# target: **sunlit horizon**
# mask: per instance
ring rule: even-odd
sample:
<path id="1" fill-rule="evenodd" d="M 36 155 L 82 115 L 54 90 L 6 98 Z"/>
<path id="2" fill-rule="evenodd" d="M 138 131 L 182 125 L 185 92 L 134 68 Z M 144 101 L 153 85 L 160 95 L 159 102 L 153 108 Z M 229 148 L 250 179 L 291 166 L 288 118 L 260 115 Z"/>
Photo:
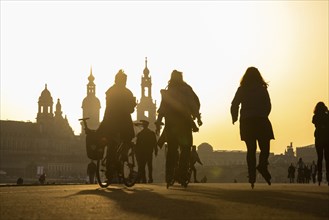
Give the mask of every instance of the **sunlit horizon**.
<path id="1" fill-rule="evenodd" d="M 127 1 L 119 2 L 105 1 L 93 2 L 89 1 L 57 2 L 1 1 L 1 107 L 0 120 L 30 121 L 35 123 L 38 109 L 38 99 L 46 84 L 56 105 L 58 97 L 61 102 L 63 114 L 68 120 L 75 133 L 80 135 L 81 129 L 78 119 L 82 117 L 82 100 L 87 96 L 86 87 L 91 66 L 95 78 L 96 94 L 101 103 L 100 121 L 102 119 L 105 107 L 105 91 L 114 83 L 114 75 L 122 68 L 128 76 L 127 86 L 139 100 L 141 96 L 140 84 L 146 57 L 152 80 L 152 96 L 159 108 L 160 100 L 160 89 L 165 88 L 173 68 L 183 72 L 184 80 L 191 85 L 200 98 L 203 123 L 199 133 L 194 133 L 194 142 L 197 146 L 205 142 L 213 146 L 214 150 L 246 150 L 245 143 L 240 140 L 238 123 L 231 125 L 230 105 L 243 74 L 249 66 L 256 66 L 269 84 L 269 92 L 272 104 L 272 110 L 269 117 L 273 125 L 275 140 L 271 141 L 271 152 L 282 153 L 292 141 L 294 148 L 314 144 L 314 127 L 311 121 L 315 104 L 322 101 L 329 105 L 328 50 L 329 28 L 328 1 L 266 1 L 262 2 L 246 1 L 192 1 L 170 2 Z"/>

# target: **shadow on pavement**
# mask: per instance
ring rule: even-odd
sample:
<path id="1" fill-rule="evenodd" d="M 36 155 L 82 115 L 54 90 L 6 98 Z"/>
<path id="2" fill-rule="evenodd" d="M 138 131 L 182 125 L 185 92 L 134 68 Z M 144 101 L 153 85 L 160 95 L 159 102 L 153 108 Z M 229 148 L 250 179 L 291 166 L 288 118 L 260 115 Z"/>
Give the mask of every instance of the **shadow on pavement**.
<path id="1" fill-rule="evenodd" d="M 146 187 L 135 187 L 131 188 L 119 187 L 109 187 L 104 189 L 101 188 L 93 190 L 84 190 L 70 196 L 83 195 L 95 195 L 104 197 L 115 202 L 120 208 L 126 212 L 132 212 L 136 214 L 140 214 L 151 218 L 158 219 L 156 218 L 165 219 L 186 219 L 188 212 L 188 216 L 193 216 L 192 219 L 210 219 L 211 213 L 215 214 L 215 207 L 198 201 L 192 201 L 184 200 L 177 198 L 169 198 L 160 194 L 155 192 L 151 189 Z M 203 216 L 205 212 L 208 213 L 207 216 Z"/>
<path id="2" fill-rule="evenodd" d="M 290 211 L 300 213 L 302 217 L 304 213 L 312 216 L 324 218 L 328 218 L 329 214 L 329 192 L 325 193 L 314 192 L 306 191 L 290 191 L 268 190 L 256 190 L 258 189 L 250 190 L 233 190 L 223 189 L 219 188 L 215 190 L 212 188 L 202 187 L 204 188 L 190 188 L 191 192 L 200 194 L 200 197 L 206 197 L 214 199 L 219 199 L 237 203 L 240 203 L 244 205 L 248 204 L 253 205 L 262 211 L 262 207 L 266 208 L 278 209 L 283 213 L 286 211 Z"/>

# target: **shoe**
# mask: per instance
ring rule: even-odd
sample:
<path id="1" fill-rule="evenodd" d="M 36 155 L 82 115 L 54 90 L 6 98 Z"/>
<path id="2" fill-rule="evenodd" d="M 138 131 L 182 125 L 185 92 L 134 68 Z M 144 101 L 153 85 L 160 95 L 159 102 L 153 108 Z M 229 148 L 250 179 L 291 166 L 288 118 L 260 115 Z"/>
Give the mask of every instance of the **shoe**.
<path id="1" fill-rule="evenodd" d="M 183 181 L 181 181 L 181 185 L 182 187 L 187 188 L 189 181 L 187 180 Z"/>
<path id="2" fill-rule="evenodd" d="M 173 179 L 167 181 L 167 185 L 166 186 L 168 190 L 169 186 L 175 185 L 174 184 L 175 180 Z"/>
<path id="3" fill-rule="evenodd" d="M 256 168 L 258 171 L 263 177 L 268 184 L 269 185 L 271 185 L 271 181 L 269 180 L 271 180 L 271 176 L 269 172 L 266 167 L 262 167 L 258 166 Z"/>
<path id="4" fill-rule="evenodd" d="M 254 188 L 254 184 L 256 180 L 256 177 L 254 176 L 250 176 L 249 174 L 248 179 L 249 177 L 249 182 L 251 185 L 252 190 Z"/>

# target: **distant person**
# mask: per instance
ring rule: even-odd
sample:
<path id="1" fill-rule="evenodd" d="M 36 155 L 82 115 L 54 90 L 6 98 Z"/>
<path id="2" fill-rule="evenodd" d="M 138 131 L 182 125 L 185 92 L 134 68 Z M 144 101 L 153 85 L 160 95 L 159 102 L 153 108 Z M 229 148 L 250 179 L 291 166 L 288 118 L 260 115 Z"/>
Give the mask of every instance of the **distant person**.
<path id="1" fill-rule="evenodd" d="M 114 85 L 109 88 L 106 93 L 106 107 L 103 119 L 97 131 L 103 137 L 102 142 L 108 146 L 108 158 L 106 166 L 107 168 L 106 176 L 109 181 L 114 180 L 116 173 L 116 166 L 115 161 L 118 144 L 122 141 L 130 144 L 135 135 L 131 114 L 134 112 L 136 104 L 136 100 L 131 91 L 126 87 L 127 77 L 123 70 L 119 70 L 115 77 Z"/>
<path id="2" fill-rule="evenodd" d="M 197 177 L 197 171 L 195 165 L 196 163 L 200 163 L 198 164 L 203 165 L 203 163 L 202 163 L 196 150 L 196 146 L 194 145 L 193 144 L 192 148 L 190 160 L 191 174 L 193 173 L 194 183 L 198 183 L 199 181 L 198 182 L 196 175 Z"/>
<path id="3" fill-rule="evenodd" d="M 95 177 L 97 169 L 97 167 L 93 160 L 90 160 L 92 161 L 88 164 L 87 169 L 87 174 L 89 178 L 89 182 L 90 184 L 94 184 L 95 182 Z"/>
<path id="4" fill-rule="evenodd" d="M 158 117 L 156 123 L 158 133 L 162 122 L 162 118 L 165 118 L 165 125 L 164 129 L 166 140 L 168 145 L 168 149 L 166 157 L 166 176 L 167 188 L 175 182 L 175 169 L 177 161 L 176 159 L 178 148 L 180 151 L 177 175 L 182 186 L 186 188 L 189 181 L 188 171 L 192 142 L 192 130 L 195 127 L 192 120 L 197 119 L 199 127 L 202 125 L 201 116 L 199 111 L 200 107 L 199 99 L 193 90 L 191 86 L 184 82 L 183 77 L 183 73 L 176 70 L 174 70 L 171 74 L 170 80 L 166 89 L 161 90 L 162 99 L 158 111 Z"/>
<path id="5" fill-rule="evenodd" d="M 40 184 L 45 184 L 46 178 L 46 173 L 44 173 L 40 175 L 39 180 Z"/>
<path id="6" fill-rule="evenodd" d="M 22 185 L 23 183 L 23 179 L 24 178 L 20 177 L 18 178 L 16 183 L 18 184 L 16 185 Z"/>
<path id="7" fill-rule="evenodd" d="M 245 141 L 247 148 L 247 159 L 249 178 L 250 183 L 253 189 L 256 178 L 256 158 L 257 140 L 260 149 L 259 162 L 257 169 L 269 185 L 271 185 L 271 176 L 267 168 L 270 149 L 270 140 L 275 138 L 274 137 L 271 123 L 268 117 L 271 110 L 271 103 L 269 94 L 267 89 L 268 85 L 264 80 L 257 68 L 253 67 L 249 67 L 241 79 L 240 86 L 237 91 L 232 102 L 231 109 L 232 120 L 233 124 L 238 120 L 239 108 L 241 103 L 240 118 L 240 136 L 242 141 Z"/>
<path id="8" fill-rule="evenodd" d="M 317 164 L 316 166 L 314 159 L 313 161 L 310 168 L 311 172 L 312 179 L 313 183 L 316 183 L 316 179 L 317 169 Z"/>
<path id="9" fill-rule="evenodd" d="M 304 169 L 305 165 L 302 159 L 303 158 L 299 158 L 298 162 L 297 163 L 297 172 L 298 170 L 297 178 L 297 182 L 300 183 L 304 183 L 305 181 L 305 176 Z"/>
<path id="10" fill-rule="evenodd" d="M 311 171 L 309 167 L 307 166 L 309 165 L 305 165 L 304 169 L 305 183 L 309 183 L 311 178 Z"/>
<path id="11" fill-rule="evenodd" d="M 143 126 L 143 130 L 138 133 L 137 136 L 136 144 L 135 148 L 136 156 L 138 164 L 138 176 L 139 182 L 144 183 L 146 183 L 146 177 L 145 168 L 147 164 L 148 170 L 148 183 L 153 183 L 153 174 L 152 176 L 153 168 L 152 164 L 153 162 L 153 151 L 156 157 L 158 152 L 157 144 L 156 133 L 148 128 L 149 124 L 149 122 L 145 120 L 141 120 L 142 126 Z"/>
<path id="12" fill-rule="evenodd" d="M 288 168 L 288 176 L 290 183 L 294 183 L 295 175 L 295 167 L 291 162 L 291 164 Z"/>
<path id="13" fill-rule="evenodd" d="M 312 122 L 314 124 L 315 128 L 314 137 L 315 135 L 315 146 L 317 154 L 318 160 L 317 159 L 318 179 L 318 183 L 320 186 L 322 179 L 322 167 L 323 157 L 324 155 L 326 171 L 326 176 L 328 184 L 329 186 L 329 131 L 329 115 L 327 106 L 322 102 L 318 102 L 315 107 Z"/>
<path id="14" fill-rule="evenodd" d="M 202 183 L 206 183 L 207 181 L 207 177 L 205 176 L 199 181 Z"/>

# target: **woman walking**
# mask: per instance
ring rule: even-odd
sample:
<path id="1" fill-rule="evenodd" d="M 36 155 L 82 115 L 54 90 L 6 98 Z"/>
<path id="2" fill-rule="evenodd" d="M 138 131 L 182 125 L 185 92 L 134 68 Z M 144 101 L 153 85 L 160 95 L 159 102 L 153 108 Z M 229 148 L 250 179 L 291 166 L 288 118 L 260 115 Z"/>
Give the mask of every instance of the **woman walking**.
<path id="1" fill-rule="evenodd" d="M 231 111 L 232 121 L 233 125 L 238 119 L 239 107 L 241 103 L 240 118 L 240 136 L 242 141 L 245 141 L 247 148 L 247 160 L 249 179 L 252 188 L 254 188 L 254 184 L 256 179 L 256 168 L 269 185 L 271 185 L 271 176 L 267 168 L 270 149 L 270 140 L 275 138 L 274 137 L 271 123 L 268 117 L 271 110 L 271 103 L 268 91 L 267 90 L 268 84 L 265 82 L 258 69 L 254 67 L 248 67 L 240 82 L 240 86 L 237 91 L 231 105 Z M 259 162 L 257 169 L 256 167 L 256 157 L 257 141 L 260 149 Z"/>
<path id="2" fill-rule="evenodd" d="M 314 134 L 315 138 L 315 146 L 317 154 L 318 159 L 317 161 L 318 179 L 318 183 L 320 186 L 322 179 L 322 169 L 323 155 L 325 159 L 326 169 L 326 178 L 329 186 L 329 131 L 329 115 L 327 106 L 322 102 L 318 102 L 314 110 L 314 115 L 312 119 L 312 122 L 315 126 L 315 130 Z"/>

